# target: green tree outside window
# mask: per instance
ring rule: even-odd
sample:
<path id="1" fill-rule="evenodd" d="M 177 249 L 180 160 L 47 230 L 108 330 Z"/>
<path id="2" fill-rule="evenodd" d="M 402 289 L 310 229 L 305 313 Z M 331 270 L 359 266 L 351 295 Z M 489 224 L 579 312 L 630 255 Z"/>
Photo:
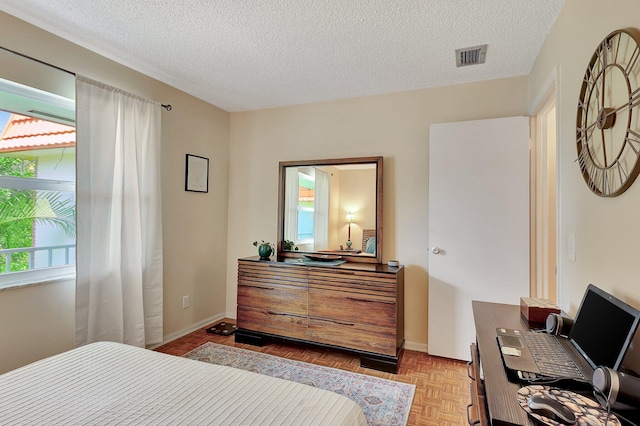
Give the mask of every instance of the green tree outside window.
<path id="1" fill-rule="evenodd" d="M 22 190 L 5 188 L 0 188 L 0 249 L 33 247 L 33 233 L 36 222 L 52 224 L 61 228 L 70 236 L 75 236 L 75 207 L 74 203 L 57 192 L 51 191 Z M 7 157 L 0 157 L 0 176 L 9 176 L 29 178 L 35 177 L 36 161 Z M 28 252 L 14 253 L 11 258 L 11 272 L 28 270 Z M 0 255 L 0 273 L 6 272 L 6 255 Z"/>

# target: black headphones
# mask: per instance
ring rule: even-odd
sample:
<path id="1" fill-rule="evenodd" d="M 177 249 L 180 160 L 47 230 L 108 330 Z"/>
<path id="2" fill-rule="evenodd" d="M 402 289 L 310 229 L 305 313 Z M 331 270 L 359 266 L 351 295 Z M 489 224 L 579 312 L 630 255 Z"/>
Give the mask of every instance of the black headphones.
<path id="1" fill-rule="evenodd" d="M 558 335 L 569 336 L 574 323 L 572 319 L 568 318 L 556 313 L 552 313 L 547 316 L 546 323 L 546 332 L 553 335 Z"/>
<path id="2" fill-rule="evenodd" d="M 598 366 L 593 373 L 592 382 L 594 389 L 602 395 L 606 400 L 605 402 L 610 406 L 615 406 L 619 404 L 629 407 L 640 408 L 640 378 L 628 375 L 622 372 L 613 370 L 608 367 Z"/>

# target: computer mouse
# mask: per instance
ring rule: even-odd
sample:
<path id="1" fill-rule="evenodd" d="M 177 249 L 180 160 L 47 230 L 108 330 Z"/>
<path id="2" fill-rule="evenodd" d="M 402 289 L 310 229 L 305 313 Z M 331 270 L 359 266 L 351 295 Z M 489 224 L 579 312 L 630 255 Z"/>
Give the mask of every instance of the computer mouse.
<path id="1" fill-rule="evenodd" d="M 576 421 L 576 416 L 571 410 L 560 402 L 552 398 L 540 394 L 536 394 L 529 397 L 527 403 L 532 412 L 556 421 L 567 424 L 574 424 Z"/>

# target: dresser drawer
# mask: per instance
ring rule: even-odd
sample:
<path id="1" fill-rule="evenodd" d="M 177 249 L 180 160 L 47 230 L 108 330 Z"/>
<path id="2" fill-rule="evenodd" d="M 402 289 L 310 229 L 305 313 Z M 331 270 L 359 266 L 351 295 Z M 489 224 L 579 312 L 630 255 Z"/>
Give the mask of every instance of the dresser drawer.
<path id="1" fill-rule="evenodd" d="M 397 306 L 395 298 L 378 296 L 370 294 L 328 290 L 311 287 L 309 291 L 309 318 L 332 319 L 346 323 L 356 323 L 362 326 L 373 326 L 395 332 L 396 328 L 396 314 Z"/>
<path id="2" fill-rule="evenodd" d="M 277 304 L 268 309 L 256 308 L 238 304 L 237 325 L 239 328 L 277 335 L 306 340 L 308 335 L 308 319 L 306 315 L 297 315 L 285 312 L 279 310 Z"/>
<path id="3" fill-rule="evenodd" d="M 237 298 L 238 308 L 243 307 L 249 307 L 266 310 L 269 310 L 298 315 L 307 317 L 308 312 L 308 302 L 309 294 L 307 290 L 298 287 L 265 283 L 258 284 L 254 283 L 249 284 L 239 283 L 238 287 Z"/>
<path id="4" fill-rule="evenodd" d="M 309 273 L 306 267 L 294 267 L 272 262 L 251 262 L 239 261 L 238 268 L 238 283 L 262 285 L 269 284 L 284 285 L 303 288 L 305 292 L 308 287 L 308 281 Z"/>
<path id="5" fill-rule="evenodd" d="M 394 356 L 397 354 L 395 329 L 392 330 L 388 328 L 368 326 L 351 322 L 346 322 L 330 319 L 309 318 L 309 340 L 320 343 L 332 345 L 347 348 Z"/>
<path id="6" fill-rule="evenodd" d="M 337 270 L 326 268 L 310 268 L 309 277 L 309 286 L 312 288 L 341 291 L 345 291 L 387 297 L 395 299 L 397 295 L 397 276 L 393 274 L 378 273 L 374 272 L 351 270 Z"/>
<path id="7" fill-rule="evenodd" d="M 249 262 L 239 261 L 237 299 L 237 324 L 239 328 L 300 339 L 306 339 L 308 334 L 308 271 L 304 268 L 294 268 L 271 262 Z"/>

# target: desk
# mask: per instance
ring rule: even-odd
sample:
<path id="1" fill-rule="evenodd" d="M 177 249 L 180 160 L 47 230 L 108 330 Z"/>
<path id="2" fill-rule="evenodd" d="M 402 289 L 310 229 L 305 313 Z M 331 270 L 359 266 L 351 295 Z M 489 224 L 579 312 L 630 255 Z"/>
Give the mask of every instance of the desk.
<path id="1" fill-rule="evenodd" d="M 485 302 L 473 301 L 472 304 L 476 331 L 477 347 L 477 353 L 473 354 L 474 346 L 472 344 L 472 361 L 475 356 L 479 360 L 481 368 L 473 364 L 474 376 L 478 382 L 474 396 L 474 389 L 472 385 L 472 397 L 477 404 L 486 404 L 486 407 L 476 407 L 476 413 L 482 413 L 486 408 L 486 416 L 480 415 L 480 424 L 503 425 L 537 425 L 519 405 L 515 396 L 521 386 L 508 380 L 496 340 L 496 327 L 519 328 L 528 328 L 527 323 L 521 318 L 519 306 Z M 483 377 L 478 377 L 481 369 Z"/>
<path id="2" fill-rule="evenodd" d="M 471 343 L 471 350 L 472 360 L 468 368 L 469 377 L 472 379 L 471 390 L 473 405 L 468 408 L 469 424 L 492 425 L 520 425 L 533 426 L 537 425 L 520 406 L 515 397 L 520 385 L 509 381 L 505 371 L 496 338 L 496 328 L 501 327 L 519 329 L 528 329 L 528 322 L 521 317 L 519 306 L 485 302 L 473 301 L 472 305 L 476 332 L 476 343 Z M 640 410 L 628 410 L 617 414 L 623 425 L 632 424 L 640 424 Z M 630 421 L 629 423 L 620 417 L 621 413 Z M 570 345 L 570 343 L 560 341 L 561 345 Z"/>

